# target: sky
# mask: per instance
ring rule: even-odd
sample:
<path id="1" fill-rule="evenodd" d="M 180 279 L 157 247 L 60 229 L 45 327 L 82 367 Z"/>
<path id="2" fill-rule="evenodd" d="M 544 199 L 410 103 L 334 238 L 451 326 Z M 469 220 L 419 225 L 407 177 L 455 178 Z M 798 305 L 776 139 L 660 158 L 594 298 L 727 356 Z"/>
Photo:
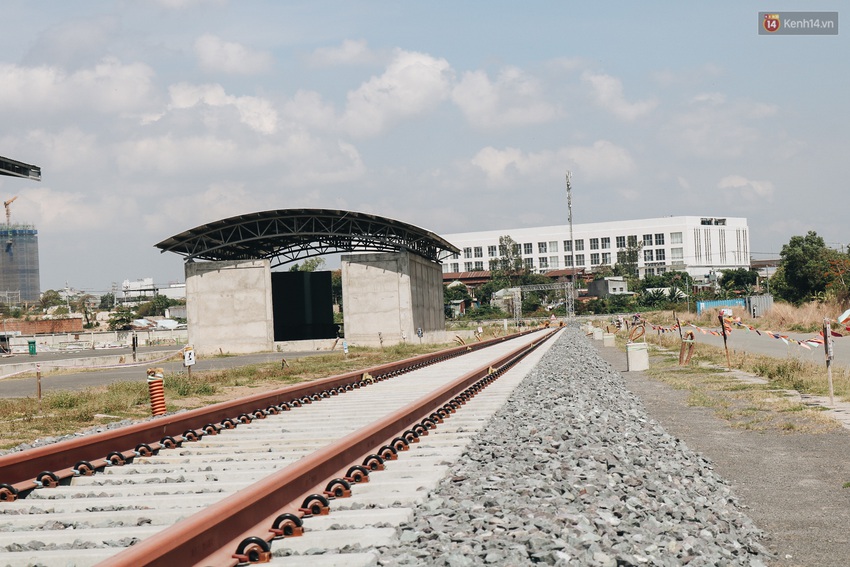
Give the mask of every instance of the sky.
<path id="1" fill-rule="evenodd" d="M 94 293 L 108 292 L 115 282 L 151 277 L 159 284 L 184 281 L 182 257 L 155 249 L 156 242 L 208 222 L 255 211 L 295 208 L 342 209 L 381 215 L 441 234 L 567 224 L 566 171 L 572 172 L 573 221 L 583 223 L 684 215 L 747 217 L 754 259 L 775 258 L 791 237 L 814 229 L 833 247 L 847 246 L 850 73 L 848 33 L 830 36 L 759 36 L 758 12 L 813 10 L 811 2 L 692 2 L 446 1 L 74 0 L 4 0 L 0 55 L 0 155 L 42 167 L 42 182 L 0 176 L 0 198 L 19 197 L 11 206 L 12 223 L 32 223 L 38 230 L 42 290 L 69 287 Z M 841 12 L 840 2 L 826 0 L 814 9 Z"/>

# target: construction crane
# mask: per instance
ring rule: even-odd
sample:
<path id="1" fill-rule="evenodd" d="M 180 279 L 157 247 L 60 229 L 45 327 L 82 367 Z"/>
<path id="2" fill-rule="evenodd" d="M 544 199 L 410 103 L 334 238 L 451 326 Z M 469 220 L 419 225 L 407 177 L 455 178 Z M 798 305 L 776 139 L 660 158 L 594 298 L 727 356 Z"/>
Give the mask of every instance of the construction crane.
<path id="1" fill-rule="evenodd" d="M 8 200 L 4 201 L 4 205 L 5 209 L 7 229 L 11 228 L 11 214 L 10 207 L 11 203 L 15 201 L 19 197 L 15 196 Z"/>

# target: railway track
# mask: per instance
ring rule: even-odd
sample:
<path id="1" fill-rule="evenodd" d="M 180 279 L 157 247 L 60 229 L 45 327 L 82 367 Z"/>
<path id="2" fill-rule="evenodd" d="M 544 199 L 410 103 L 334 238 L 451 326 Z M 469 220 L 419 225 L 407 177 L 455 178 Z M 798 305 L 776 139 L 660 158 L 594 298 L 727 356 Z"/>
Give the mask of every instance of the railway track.
<path id="1" fill-rule="evenodd" d="M 285 565 L 365 565 L 375 562 L 375 551 L 363 551 L 391 543 L 396 528 L 444 473 L 444 467 L 459 455 L 469 436 L 496 410 L 525 373 L 509 370 L 543 343 L 555 331 L 535 331 L 508 340 L 500 339 L 392 364 L 162 418 L 131 427 L 0 458 L 0 560 L 0 565 L 230 565 L 285 561 Z"/>

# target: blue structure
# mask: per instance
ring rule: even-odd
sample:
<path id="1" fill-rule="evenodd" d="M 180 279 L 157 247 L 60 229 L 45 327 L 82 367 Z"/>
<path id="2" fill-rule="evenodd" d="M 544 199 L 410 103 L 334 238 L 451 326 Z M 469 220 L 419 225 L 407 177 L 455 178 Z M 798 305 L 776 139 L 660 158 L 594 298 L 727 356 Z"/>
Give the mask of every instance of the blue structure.
<path id="1" fill-rule="evenodd" d="M 746 308 L 746 300 L 742 298 L 738 298 L 734 299 L 708 300 L 696 301 L 697 309 L 697 315 L 701 314 L 703 310 L 713 308 L 736 307 Z"/>

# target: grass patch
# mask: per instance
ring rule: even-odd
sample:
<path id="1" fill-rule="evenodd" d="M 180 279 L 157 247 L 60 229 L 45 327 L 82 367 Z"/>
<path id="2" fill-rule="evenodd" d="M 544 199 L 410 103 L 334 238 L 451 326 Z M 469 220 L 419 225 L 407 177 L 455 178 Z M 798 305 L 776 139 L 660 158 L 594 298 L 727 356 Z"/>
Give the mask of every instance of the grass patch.
<path id="1" fill-rule="evenodd" d="M 758 431 L 771 430 L 790 434 L 828 432 L 840 427 L 839 423 L 821 413 L 826 409 L 802 404 L 796 394 L 789 394 L 789 390 L 807 393 L 822 393 L 825 387 L 824 370 L 795 359 L 773 359 L 769 357 L 752 355 L 733 357 L 733 366 L 751 374 L 759 374 L 769 382 L 765 383 L 740 382 L 735 373 L 727 371 L 724 350 L 700 343 L 690 366 L 678 367 L 678 356 L 673 357 L 668 354 L 678 350 L 679 337 L 650 335 L 648 340 L 662 349 L 657 357 L 653 352 L 652 365 L 645 374 L 674 388 L 688 392 L 687 402 L 688 406 L 708 408 L 735 428 Z M 841 392 L 850 392 L 850 387 L 843 383 Z"/>
<path id="2" fill-rule="evenodd" d="M 244 395 L 246 388 L 270 390 L 297 383 L 345 373 L 444 349 L 455 345 L 424 345 L 404 344 L 385 348 L 352 347 L 346 357 L 341 351 L 290 360 L 285 366 L 280 363 L 255 364 L 226 370 L 202 372 L 193 371 L 191 377 L 185 372 L 164 375 L 165 397 L 169 410 L 200 407 Z M 143 378 L 132 382 L 115 382 L 108 385 L 77 391 L 58 391 L 44 394 L 40 408 L 35 398 L 16 398 L 0 399 L 0 449 L 7 449 L 42 438 L 64 435 L 117 420 L 95 416 L 104 415 L 115 416 L 119 419 L 144 419 L 151 416 L 147 381 Z"/>

